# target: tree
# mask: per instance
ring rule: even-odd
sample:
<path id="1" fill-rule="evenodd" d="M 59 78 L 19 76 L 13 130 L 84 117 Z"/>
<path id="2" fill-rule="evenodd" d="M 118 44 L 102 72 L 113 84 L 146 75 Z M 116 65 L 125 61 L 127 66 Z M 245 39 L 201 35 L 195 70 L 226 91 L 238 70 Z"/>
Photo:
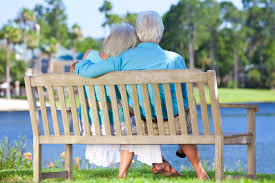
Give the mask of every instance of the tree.
<path id="1" fill-rule="evenodd" d="M 89 49 L 99 50 L 97 49 L 99 49 L 99 45 L 98 42 L 97 42 L 93 39 L 89 37 L 87 38 L 86 38 L 80 41 L 77 41 L 75 47 L 77 52 L 84 52 Z"/>
<path id="2" fill-rule="evenodd" d="M 51 38 L 41 40 L 41 43 L 40 48 L 42 52 L 48 55 L 48 72 L 53 72 L 53 66 L 52 61 L 53 55 L 57 52 L 59 44 L 59 42 L 53 37 L 49 37 Z"/>
<path id="3" fill-rule="evenodd" d="M 78 41 L 82 39 L 82 35 L 80 26 L 78 24 L 74 24 L 72 27 L 72 29 L 70 33 L 71 45 L 72 50 L 74 59 L 75 59 L 76 55 L 75 54 L 75 50 L 76 52 L 75 48 L 77 41 Z"/>
<path id="4" fill-rule="evenodd" d="M 36 21 L 35 15 L 33 11 L 25 8 L 23 8 L 19 14 L 19 16 L 16 20 L 16 22 L 20 24 L 20 25 L 24 31 L 24 60 L 26 64 L 28 61 L 28 45 L 27 34 L 28 30 L 29 30 L 35 27 L 35 19 Z"/>
<path id="5" fill-rule="evenodd" d="M 137 15 L 138 14 L 134 13 L 127 12 L 127 13 L 124 18 L 124 22 L 128 23 L 134 26 L 136 25 L 136 21 Z"/>
<path id="6" fill-rule="evenodd" d="M 10 84 L 11 80 L 10 75 L 10 61 L 11 49 L 10 47 L 12 43 L 17 42 L 21 39 L 22 35 L 22 32 L 18 28 L 7 25 L 5 25 L 2 29 L 0 33 L 0 38 L 6 40 L 6 52 L 7 50 L 6 57 L 6 75 L 7 89 L 6 94 L 7 92 L 7 99 L 9 99 L 11 98 L 10 89 Z"/>

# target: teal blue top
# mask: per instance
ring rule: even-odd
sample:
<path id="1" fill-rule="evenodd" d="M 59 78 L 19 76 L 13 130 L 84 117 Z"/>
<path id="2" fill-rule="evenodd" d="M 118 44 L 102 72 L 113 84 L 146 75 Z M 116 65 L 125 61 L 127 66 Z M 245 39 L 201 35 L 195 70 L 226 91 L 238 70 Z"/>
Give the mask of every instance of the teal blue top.
<path id="1" fill-rule="evenodd" d="M 154 43 L 141 43 L 136 47 L 128 50 L 116 57 L 111 57 L 101 62 L 95 63 L 88 60 L 85 60 L 77 64 L 75 68 L 74 73 L 84 77 L 95 77 L 104 74 L 108 72 L 117 71 L 142 70 L 150 70 L 173 69 L 187 69 L 183 58 L 178 54 L 170 51 L 164 50 L 158 45 Z M 177 106 L 175 89 L 174 84 L 170 84 L 173 109 L 174 115 L 178 114 L 178 110 Z M 166 108 L 164 91 L 162 85 L 160 85 L 160 95 L 163 113 L 163 118 L 167 120 L 167 112 Z M 153 89 L 151 85 L 148 85 L 148 90 L 150 99 L 152 115 L 154 117 L 156 117 L 156 113 L 154 105 Z M 143 102 L 142 91 L 140 86 L 137 86 L 138 95 L 142 117 L 145 118 L 145 110 Z M 182 90 L 184 106 L 188 108 L 188 101 L 186 87 L 185 83 L 182 83 Z M 133 103 L 132 99 L 130 86 L 126 86 L 128 97 L 129 105 L 133 108 Z"/>
<path id="2" fill-rule="evenodd" d="M 96 63 L 101 62 L 104 60 L 99 56 L 99 52 L 93 50 L 87 55 L 85 60 L 89 60 L 92 63 Z M 111 100 L 110 95 L 110 91 L 108 86 L 105 86 L 106 100 L 108 102 L 112 101 Z M 98 86 L 95 86 L 94 88 L 96 100 L 99 102 L 100 102 L 100 95 Z M 88 117 L 89 117 L 89 121 L 91 124 L 93 120 L 92 111 L 90 107 L 87 107 Z M 98 110 L 99 121 L 100 125 L 104 124 L 103 119 L 102 111 L 100 110 Z M 124 121 L 124 117 L 122 107 L 120 107 L 118 108 L 119 112 L 120 121 Z M 111 125 L 112 124 L 114 124 L 114 122 L 112 110 L 109 110 L 108 112 Z M 84 86 L 85 95 L 88 100 L 90 98 L 88 86 Z M 121 98 L 120 94 L 118 89 L 116 87 L 116 92 L 117 100 L 120 100 Z M 79 111 L 80 111 L 79 114 L 81 120 L 83 119 L 83 115 L 80 106 Z"/>

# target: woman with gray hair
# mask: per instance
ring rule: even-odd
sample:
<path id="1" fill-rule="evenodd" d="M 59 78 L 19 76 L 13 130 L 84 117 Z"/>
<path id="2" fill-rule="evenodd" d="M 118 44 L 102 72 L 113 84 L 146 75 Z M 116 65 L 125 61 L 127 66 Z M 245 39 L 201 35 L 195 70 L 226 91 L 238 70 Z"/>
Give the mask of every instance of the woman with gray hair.
<path id="1" fill-rule="evenodd" d="M 128 164 L 129 160 L 135 153 L 137 156 L 137 160 L 141 161 L 141 162 L 152 166 L 153 163 L 162 163 L 162 158 L 160 145 L 87 145 L 86 150 L 85 156 L 89 163 L 93 164 L 97 166 L 101 166 L 106 167 L 116 163 L 120 162 L 119 175 L 117 176 L 121 178 L 125 177 L 129 167 Z M 88 65 L 90 64 L 94 64 L 98 62 L 102 62 L 109 57 L 119 56 L 118 55 L 126 50 L 133 48 L 139 43 L 134 27 L 129 24 L 125 24 L 120 26 L 113 30 L 110 34 L 104 41 L 104 52 L 93 51 L 89 50 L 85 53 L 84 58 L 80 63 Z M 124 115 L 122 107 L 120 102 L 121 98 L 118 90 L 116 87 L 117 93 L 119 115 L 122 131 L 122 135 L 126 133 L 124 122 Z M 88 107 L 87 110 L 92 134 L 95 134 L 95 131 L 93 123 L 93 118 L 91 108 Z M 108 110 L 112 134 L 115 134 L 114 125 L 113 113 L 111 107 Z M 99 119 L 101 130 L 101 134 L 105 135 L 104 121 L 101 110 L 99 113 Z M 95 85 L 95 91 L 96 99 L 100 107 L 100 99 L 99 88 Z M 105 88 L 106 93 L 106 97 L 107 103 L 111 102 L 110 92 L 108 85 Z M 133 128 L 132 130 L 134 135 L 136 133 L 135 122 L 135 117 L 131 117 L 131 120 Z M 79 113 L 80 119 L 80 128 L 83 129 L 82 117 L 81 108 Z M 89 87 L 85 86 L 85 93 L 87 98 L 90 98 L 88 88 Z M 84 73 L 76 73 L 79 75 L 85 77 L 89 77 Z"/>

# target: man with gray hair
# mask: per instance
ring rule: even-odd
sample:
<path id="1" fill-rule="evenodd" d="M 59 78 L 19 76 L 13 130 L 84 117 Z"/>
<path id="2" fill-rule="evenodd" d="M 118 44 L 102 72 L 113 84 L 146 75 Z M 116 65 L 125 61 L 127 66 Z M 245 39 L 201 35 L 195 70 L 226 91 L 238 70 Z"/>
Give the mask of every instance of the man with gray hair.
<path id="1" fill-rule="evenodd" d="M 164 29 L 163 23 L 161 17 L 157 12 L 151 11 L 146 11 L 138 14 L 136 22 L 136 33 L 141 43 L 136 47 L 128 50 L 122 53 L 117 57 L 111 57 L 101 62 L 95 64 L 83 65 L 80 62 L 75 71 L 77 73 L 83 73 L 90 77 L 95 77 L 104 74 L 108 72 L 117 71 L 144 70 L 182 69 L 186 69 L 185 63 L 182 57 L 178 54 L 170 51 L 164 50 L 158 45 L 162 37 Z M 209 179 L 201 164 L 198 151 L 196 145 L 180 145 L 177 154 L 180 157 L 184 157 L 185 153 L 195 170 L 199 179 Z M 174 170 L 164 158 L 164 164 L 155 164 L 152 169 L 152 173 L 160 173 L 165 172 L 176 173 Z M 188 100 L 187 96 L 186 85 L 182 83 L 182 90 L 184 106 L 186 110 L 187 124 L 187 129 L 188 133 L 192 133 L 189 116 L 188 107 Z M 171 87 L 171 93 L 173 110 L 175 117 L 175 125 L 177 126 L 179 123 L 178 110 L 176 100 L 176 96 L 175 87 Z M 160 85 L 160 96 L 162 107 L 164 120 L 166 123 L 168 118 L 165 103 L 165 97 L 163 87 L 164 86 Z M 153 100 L 152 86 L 148 85 L 148 91 L 152 112 L 152 117 L 156 119 L 156 114 L 155 105 Z M 146 121 L 145 116 L 145 108 L 143 104 L 143 98 L 140 94 L 138 98 L 139 99 L 140 109 L 142 118 Z M 129 104 L 133 109 L 133 102 L 131 94 L 131 88 L 126 85 L 126 89 L 129 96 Z M 137 86 L 138 93 L 142 93 L 141 87 Z M 127 172 L 125 169 L 125 176 Z"/>

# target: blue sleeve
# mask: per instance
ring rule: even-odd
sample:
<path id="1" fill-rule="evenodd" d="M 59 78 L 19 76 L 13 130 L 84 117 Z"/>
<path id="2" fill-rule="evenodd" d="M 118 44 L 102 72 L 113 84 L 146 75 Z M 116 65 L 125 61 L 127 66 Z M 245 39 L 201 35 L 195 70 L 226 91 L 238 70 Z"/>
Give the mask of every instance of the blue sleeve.
<path id="1" fill-rule="evenodd" d="M 80 76 L 85 77 L 96 77 L 104 74 L 110 72 L 115 71 L 119 71 L 120 69 L 120 58 L 118 57 L 109 57 L 108 59 L 95 63 L 94 63 L 89 60 L 83 60 L 75 65 L 74 73 Z"/>
<path id="2" fill-rule="evenodd" d="M 184 60 L 181 56 L 179 56 L 176 58 L 175 65 L 175 69 L 186 69 L 185 61 Z"/>

